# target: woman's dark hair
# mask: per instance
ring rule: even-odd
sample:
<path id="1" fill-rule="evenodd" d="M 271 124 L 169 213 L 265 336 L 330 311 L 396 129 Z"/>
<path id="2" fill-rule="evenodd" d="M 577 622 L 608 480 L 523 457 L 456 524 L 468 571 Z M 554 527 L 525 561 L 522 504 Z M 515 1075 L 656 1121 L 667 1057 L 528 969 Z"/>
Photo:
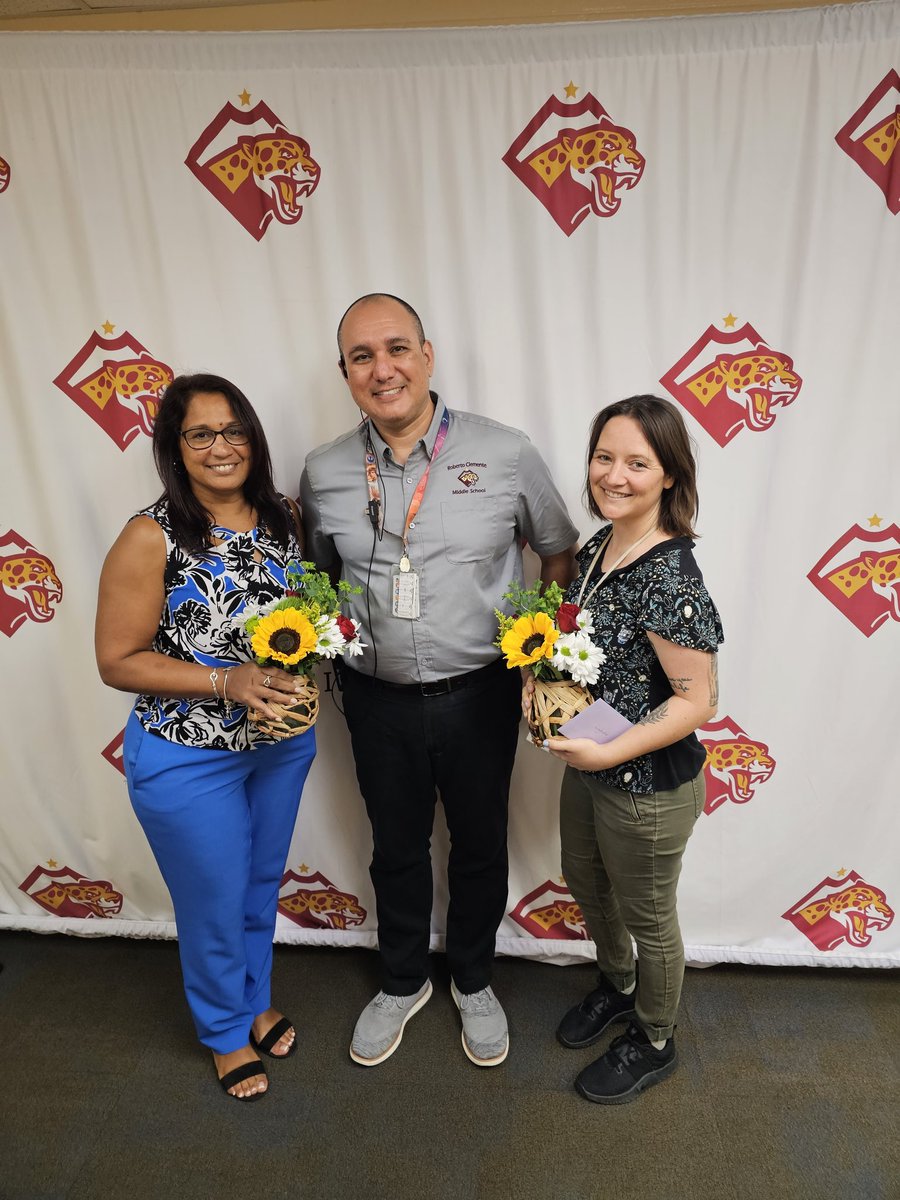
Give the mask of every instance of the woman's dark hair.
<path id="1" fill-rule="evenodd" d="M 598 413 L 592 424 L 589 438 L 584 492 L 587 506 L 593 516 L 605 519 L 590 490 L 589 472 L 593 454 L 603 428 L 613 417 L 626 416 L 637 422 L 665 472 L 673 481 L 672 487 L 662 491 L 659 523 L 663 531 L 675 536 L 697 537 L 693 527 L 699 508 L 696 478 L 696 465 L 689 436 L 680 411 L 668 400 L 651 395 L 638 395 L 610 404 Z"/>
<path id="2" fill-rule="evenodd" d="M 181 428 L 191 397 L 200 393 L 221 393 L 228 402 L 235 420 L 243 426 L 249 435 L 250 468 L 243 490 L 246 499 L 256 510 L 258 521 L 283 548 L 287 547 L 292 528 L 291 518 L 273 482 L 271 460 L 263 429 L 252 406 L 240 389 L 224 378 L 209 373 L 177 376 L 163 394 L 154 425 L 152 441 L 155 464 L 164 488 L 162 498 L 168 502 L 170 519 L 175 540 L 180 548 L 195 553 L 212 546 L 210 515 L 194 494 L 183 465 Z"/>

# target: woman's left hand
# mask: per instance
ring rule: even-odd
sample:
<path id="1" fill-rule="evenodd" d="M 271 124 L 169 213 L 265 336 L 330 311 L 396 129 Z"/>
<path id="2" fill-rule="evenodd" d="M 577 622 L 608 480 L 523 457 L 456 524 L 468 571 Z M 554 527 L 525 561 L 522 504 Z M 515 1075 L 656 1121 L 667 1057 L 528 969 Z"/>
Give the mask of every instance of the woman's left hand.
<path id="1" fill-rule="evenodd" d="M 615 764 L 615 759 L 606 746 L 586 738 L 570 738 L 558 736 L 547 739 L 544 744 L 549 752 L 569 765 L 579 770 L 594 771 L 607 769 Z"/>

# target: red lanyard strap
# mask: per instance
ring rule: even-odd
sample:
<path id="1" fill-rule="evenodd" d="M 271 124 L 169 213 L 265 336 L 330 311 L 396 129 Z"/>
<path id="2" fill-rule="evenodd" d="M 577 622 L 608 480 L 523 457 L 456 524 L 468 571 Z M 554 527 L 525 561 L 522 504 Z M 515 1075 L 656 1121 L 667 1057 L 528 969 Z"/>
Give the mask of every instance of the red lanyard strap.
<path id="1" fill-rule="evenodd" d="M 445 409 L 441 419 L 428 465 L 416 487 L 407 512 L 401 536 L 405 555 L 408 544 L 408 531 L 420 508 L 425 491 L 431 467 L 442 447 L 446 438 L 449 426 L 449 411 Z M 380 530 L 383 524 L 383 511 L 378 480 L 377 461 L 370 439 L 366 444 L 365 459 L 366 475 L 369 498 L 369 512 L 378 512 Z"/>

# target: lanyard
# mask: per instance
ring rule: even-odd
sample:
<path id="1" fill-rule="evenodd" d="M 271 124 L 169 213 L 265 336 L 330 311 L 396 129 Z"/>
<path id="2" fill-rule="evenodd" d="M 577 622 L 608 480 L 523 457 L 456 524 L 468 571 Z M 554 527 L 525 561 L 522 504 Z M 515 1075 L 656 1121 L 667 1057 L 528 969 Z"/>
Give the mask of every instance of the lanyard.
<path id="1" fill-rule="evenodd" d="M 638 540 L 628 547 L 600 578 L 584 598 L 584 592 L 594 568 L 610 540 L 612 535 L 611 526 L 608 536 L 602 541 L 594 555 L 586 572 L 578 597 L 577 604 L 579 608 L 584 607 L 591 599 L 595 593 L 611 574 L 624 560 L 628 555 L 650 537 L 652 533 L 656 531 L 657 527 L 655 523 Z"/>
<path id="2" fill-rule="evenodd" d="M 408 531 L 421 506 L 431 467 L 443 445 L 447 435 L 450 417 L 449 412 L 445 407 L 440 423 L 429 462 L 415 490 L 407 512 L 401 537 L 403 545 L 403 556 L 400 564 L 402 569 L 409 570 L 408 545 Z M 368 440 L 365 453 L 366 476 L 369 496 L 369 511 L 377 511 L 379 515 L 379 528 L 381 528 L 383 520 L 376 459 L 372 443 Z"/>

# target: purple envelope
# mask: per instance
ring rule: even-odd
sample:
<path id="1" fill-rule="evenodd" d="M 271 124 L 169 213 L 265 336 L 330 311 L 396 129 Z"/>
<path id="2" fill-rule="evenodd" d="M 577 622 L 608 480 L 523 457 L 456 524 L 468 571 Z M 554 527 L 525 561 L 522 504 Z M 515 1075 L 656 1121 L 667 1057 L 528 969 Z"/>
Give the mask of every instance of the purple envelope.
<path id="1" fill-rule="evenodd" d="M 602 744 L 610 741 L 633 727 L 632 723 L 602 699 L 595 699 L 592 704 L 558 727 L 559 734 L 571 738 L 587 738 Z"/>

